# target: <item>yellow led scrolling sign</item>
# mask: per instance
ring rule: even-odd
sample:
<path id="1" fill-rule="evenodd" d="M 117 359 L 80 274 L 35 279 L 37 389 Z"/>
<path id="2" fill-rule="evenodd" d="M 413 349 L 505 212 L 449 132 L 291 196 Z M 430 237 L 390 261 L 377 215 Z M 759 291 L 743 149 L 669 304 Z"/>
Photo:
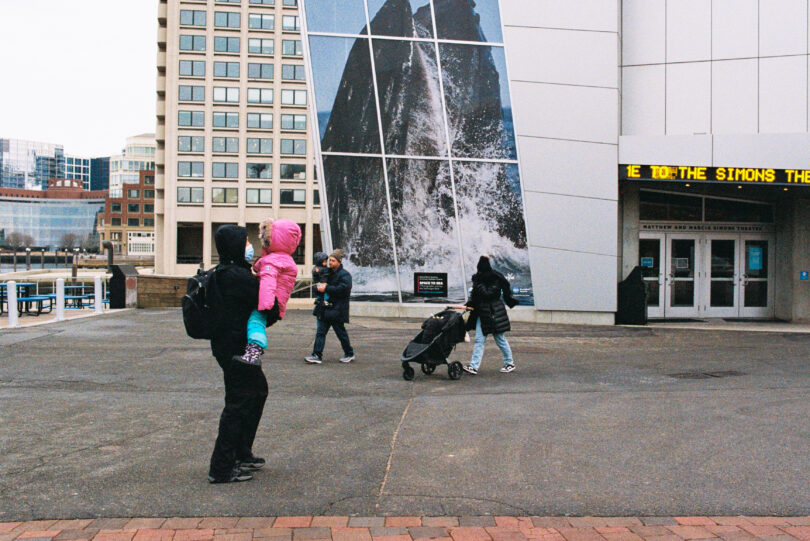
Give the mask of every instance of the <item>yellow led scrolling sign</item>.
<path id="1" fill-rule="evenodd" d="M 810 185 L 810 170 L 723 167 L 681 166 L 653 165 L 634 165 L 620 164 L 619 169 L 619 180 L 666 181 L 723 183 L 740 183 L 775 185 Z"/>

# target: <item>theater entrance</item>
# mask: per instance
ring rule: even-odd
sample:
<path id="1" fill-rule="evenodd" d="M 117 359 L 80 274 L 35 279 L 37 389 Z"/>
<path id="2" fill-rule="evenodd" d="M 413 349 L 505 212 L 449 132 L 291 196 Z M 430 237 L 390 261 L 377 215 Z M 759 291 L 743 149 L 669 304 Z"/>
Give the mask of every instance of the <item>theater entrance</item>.
<path id="1" fill-rule="evenodd" d="M 668 227 L 676 231 L 653 231 L 668 228 L 663 224 L 657 224 L 639 232 L 639 258 L 648 292 L 648 318 L 735 318 L 770 319 L 774 316 L 773 289 L 774 234 L 767 232 L 751 232 L 758 227 L 714 224 L 710 226 L 692 225 L 674 225 Z M 682 231 L 690 228 L 697 231 Z"/>

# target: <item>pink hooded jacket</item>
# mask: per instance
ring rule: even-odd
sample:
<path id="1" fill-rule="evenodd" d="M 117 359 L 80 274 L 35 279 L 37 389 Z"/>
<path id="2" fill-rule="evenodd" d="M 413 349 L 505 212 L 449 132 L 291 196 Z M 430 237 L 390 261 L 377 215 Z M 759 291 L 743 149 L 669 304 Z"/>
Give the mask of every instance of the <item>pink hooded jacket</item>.
<path id="1" fill-rule="evenodd" d="M 298 272 L 298 268 L 291 255 L 297 248 L 301 238 L 301 230 L 295 222 L 285 219 L 280 219 L 272 222 L 269 246 L 263 241 L 262 252 L 263 256 L 254 263 L 254 269 L 260 278 L 258 310 L 271 310 L 277 299 L 279 307 L 279 317 L 283 318 L 286 311 L 286 305 L 293 290 Z"/>

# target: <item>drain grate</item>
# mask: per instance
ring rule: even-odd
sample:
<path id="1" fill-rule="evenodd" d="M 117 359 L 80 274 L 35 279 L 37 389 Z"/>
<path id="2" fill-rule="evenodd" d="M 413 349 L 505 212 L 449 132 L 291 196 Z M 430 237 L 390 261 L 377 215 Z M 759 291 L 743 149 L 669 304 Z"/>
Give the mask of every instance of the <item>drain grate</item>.
<path id="1" fill-rule="evenodd" d="M 742 376 L 746 373 L 734 370 L 729 370 L 725 371 L 699 372 L 688 372 L 668 374 L 668 377 L 679 379 L 692 379 L 696 380 L 701 379 L 722 378 L 727 377 Z"/>

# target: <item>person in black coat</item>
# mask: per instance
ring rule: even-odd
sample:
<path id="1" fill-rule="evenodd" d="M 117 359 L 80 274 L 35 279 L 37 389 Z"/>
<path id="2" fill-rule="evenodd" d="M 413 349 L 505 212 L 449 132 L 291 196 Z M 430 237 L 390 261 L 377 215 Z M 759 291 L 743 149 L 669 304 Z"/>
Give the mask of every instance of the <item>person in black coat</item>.
<path id="1" fill-rule="evenodd" d="M 482 255 L 477 265 L 477 273 L 472 276 L 472 292 L 469 300 L 466 305 L 473 309 L 467 323 L 467 330 L 475 330 L 475 340 L 473 352 L 470 363 L 464 367 L 465 371 L 474 375 L 478 373 L 484 351 L 486 336 L 492 334 L 497 345 L 502 353 L 503 361 L 503 366 L 500 371 L 506 373 L 514 371 L 515 365 L 511 350 L 504 333 L 510 331 L 511 327 L 505 304 L 512 308 L 519 303 L 512 296 L 511 287 L 508 280 L 500 273 L 492 269 L 488 255 Z"/>
<path id="2" fill-rule="evenodd" d="M 341 264 L 344 254 L 342 250 L 337 249 L 329 256 L 328 263 L 330 271 L 327 282 L 317 284 L 317 292 L 326 294 L 325 301 L 320 310 L 317 311 L 317 329 L 312 354 L 305 357 L 305 361 L 312 364 L 321 364 L 326 336 L 330 327 L 334 329 L 344 351 L 344 357 L 340 358 L 340 362 L 345 363 L 351 362 L 356 358 L 347 332 L 344 325 L 349 322 L 349 307 L 352 284 L 352 276 Z"/>
<path id="3" fill-rule="evenodd" d="M 247 344 L 246 326 L 251 313 L 258 306 L 259 280 L 252 272 L 250 262 L 245 259 L 253 254 L 247 253 L 247 229 L 233 225 L 223 225 L 215 232 L 215 241 L 220 260 L 214 275 L 216 292 L 221 303 L 219 307 L 219 325 L 211 341 L 212 352 L 223 372 L 225 389 L 225 405 L 220 418 L 218 437 L 211 457 L 208 480 L 212 483 L 222 483 L 248 480 L 252 478 L 250 471 L 260 469 L 266 461 L 253 455 L 252 446 L 268 393 L 267 381 L 260 366 L 235 361 L 232 357 L 241 355 Z"/>

